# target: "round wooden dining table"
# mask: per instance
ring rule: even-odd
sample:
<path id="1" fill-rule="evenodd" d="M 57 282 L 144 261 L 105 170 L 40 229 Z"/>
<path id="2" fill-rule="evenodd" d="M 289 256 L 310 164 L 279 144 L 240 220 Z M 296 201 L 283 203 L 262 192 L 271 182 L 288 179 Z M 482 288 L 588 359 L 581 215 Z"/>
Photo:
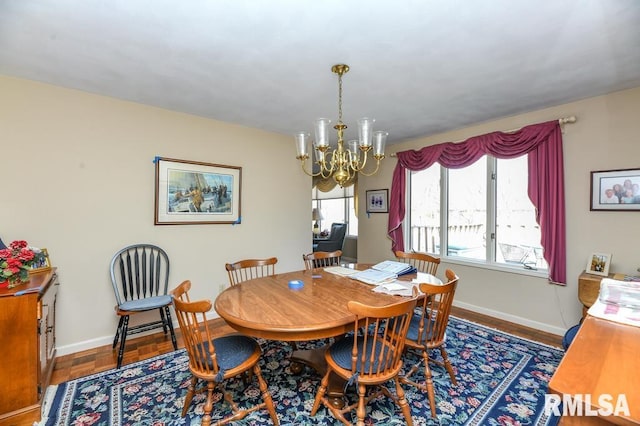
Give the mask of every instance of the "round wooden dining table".
<path id="1" fill-rule="evenodd" d="M 313 340 L 341 336 L 353 330 L 355 317 L 347 308 L 347 303 L 351 300 L 374 306 L 385 306 L 401 300 L 405 297 L 379 293 L 372 291 L 373 286 L 348 277 L 334 274 L 321 269 L 285 273 L 249 280 L 228 288 L 218 295 L 214 305 L 216 312 L 234 329 L 249 336 L 291 342 Z M 296 363 L 308 365 L 323 375 L 326 370 L 324 350 L 303 351 L 295 350 L 291 357 L 293 372 L 299 371 L 296 367 Z M 333 384 L 330 383 L 328 396 L 337 407 L 342 404 L 343 382 L 332 380 Z M 302 285 L 299 289 L 290 288 L 290 282 L 301 281 Z M 351 266 L 356 269 L 367 269 L 370 265 L 355 264 Z M 411 280 L 416 274 L 403 276 L 403 280 Z"/>
<path id="2" fill-rule="evenodd" d="M 285 273 L 249 280 L 226 289 L 215 300 L 215 310 L 231 327 L 247 335 L 273 340 L 292 341 L 306 341 L 342 335 L 353 329 L 354 316 L 347 308 L 347 303 L 352 300 L 375 306 L 383 306 L 399 301 L 399 297 L 371 291 L 374 286 L 346 277 L 330 273 L 320 269 Z M 289 288 L 290 281 L 302 281 L 302 287 L 298 289 Z"/>

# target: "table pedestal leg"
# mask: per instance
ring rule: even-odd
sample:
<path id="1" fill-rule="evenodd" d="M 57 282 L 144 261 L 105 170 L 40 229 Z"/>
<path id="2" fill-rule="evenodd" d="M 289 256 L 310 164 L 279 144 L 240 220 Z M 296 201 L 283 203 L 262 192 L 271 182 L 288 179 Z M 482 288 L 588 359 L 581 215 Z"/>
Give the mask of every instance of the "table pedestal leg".
<path id="1" fill-rule="evenodd" d="M 309 350 L 297 350 L 293 352 L 290 358 L 291 362 L 290 370 L 295 374 L 299 373 L 302 369 L 302 365 L 306 365 L 314 369 L 322 378 L 326 374 L 327 368 L 326 361 L 324 355 L 327 346 Z M 344 388 L 346 381 L 335 374 L 331 374 L 329 378 L 329 382 L 326 394 L 330 404 L 335 407 L 340 409 L 344 407 L 345 403 L 343 398 L 344 394 Z"/>

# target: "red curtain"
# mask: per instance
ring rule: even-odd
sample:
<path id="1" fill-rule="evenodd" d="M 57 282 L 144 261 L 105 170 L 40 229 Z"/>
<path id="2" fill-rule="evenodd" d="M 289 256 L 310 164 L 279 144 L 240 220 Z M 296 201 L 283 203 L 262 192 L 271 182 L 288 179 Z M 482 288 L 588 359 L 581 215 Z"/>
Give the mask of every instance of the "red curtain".
<path id="1" fill-rule="evenodd" d="M 537 211 L 536 219 L 540 227 L 542 236 L 541 241 L 545 259 L 549 266 L 549 279 L 554 283 L 566 285 L 566 235 L 562 133 L 558 120 L 527 126 L 511 133 L 495 132 L 470 138 L 460 143 L 450 142 L 397 153 L 398 162 L 393 174 L 389 210 L 388 234 L 392 240 L 392 251 L 405 250 L 401 225 L 405 217 L 406 178 L 406 170 L 417 171 L 424 170 L 437 162 L 443 167 L 454 169 L 468 166 L 487 154 L 503 160 L 528 154 L 528 195 Z"/>

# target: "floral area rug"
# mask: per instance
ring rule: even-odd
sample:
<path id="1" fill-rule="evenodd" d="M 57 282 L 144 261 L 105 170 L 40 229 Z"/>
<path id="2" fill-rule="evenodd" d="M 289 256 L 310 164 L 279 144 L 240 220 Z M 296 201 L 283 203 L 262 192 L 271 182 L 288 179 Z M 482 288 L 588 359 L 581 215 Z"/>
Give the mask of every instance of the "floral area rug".
<path id="1" fill-rule="evenodd" d="M 507 334 L 464 320 L 452 317 L 447 332 L 447 350 L 456 374 L 458 385 L 453 386 L 445 369 L 432 364 L 438 419 L 431 419 L 427 396 L 413 386 L 404 386 L 415 425 L 545 425 L 555 421 L 544 414 L 544 397 L 549 381 L 563 354 L 562 350 Z M 49 399 L 45 406 L 41 425 L 198 425 L 202 419 L 205 393 L 195 395 L 185 419 L 180 416 L 190 377 L 186 352 L 180 350 L 113 370 L 63 383 L 48 390 Z M 260 340 L 264 355 L 260 364 L 274 401 L 281 425 L 330 425 L 339 424 L 323 406 L 314 417 L 309 416 L 320 379 L 319 374 L 307 367 L 299 374 L 291 374 L 289 358 L 291 347 L 285 343 Z M 381 396 L 367 405 L 366 425 L 404 425 L 405 421 L 398 407 L 388 398 Z M 239 377 L 226 382 L 226 386 L 240 406 L 251 406 L 261 397 L 255 380 L 247 387 Z M 272 425 L 266 410 L 259 410 L 232 424 L 245 425 Z M 231 413 L 220 392 L 214 405 L 213 422 Z M 405 359 L 405 366 L 417 362 L 420 355 L 409 351 Z M 347 389 L 346 398 L 353 401 L 356 395 L 354 386 Z M 312 342 L 298 345 L 301 350 L 324 342 Z M 412 377 L 422 381 L 424 377 L 422 369 Z M 431 356 L 439 356 L 437 349 Z"/>

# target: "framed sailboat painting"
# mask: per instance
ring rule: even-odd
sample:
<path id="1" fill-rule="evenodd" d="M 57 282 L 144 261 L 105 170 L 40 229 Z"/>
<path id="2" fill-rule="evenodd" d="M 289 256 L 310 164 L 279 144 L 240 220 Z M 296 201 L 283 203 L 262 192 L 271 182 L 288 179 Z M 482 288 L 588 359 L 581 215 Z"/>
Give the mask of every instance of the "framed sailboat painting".
<path id="1" fill-rule="evenodd" d="M 209 163 L 168 158 L 156 157 L 155 161 L 155 225 L 208 224 L 239 224 L 241 220 L 241 167 L 231 166 Z"/>

